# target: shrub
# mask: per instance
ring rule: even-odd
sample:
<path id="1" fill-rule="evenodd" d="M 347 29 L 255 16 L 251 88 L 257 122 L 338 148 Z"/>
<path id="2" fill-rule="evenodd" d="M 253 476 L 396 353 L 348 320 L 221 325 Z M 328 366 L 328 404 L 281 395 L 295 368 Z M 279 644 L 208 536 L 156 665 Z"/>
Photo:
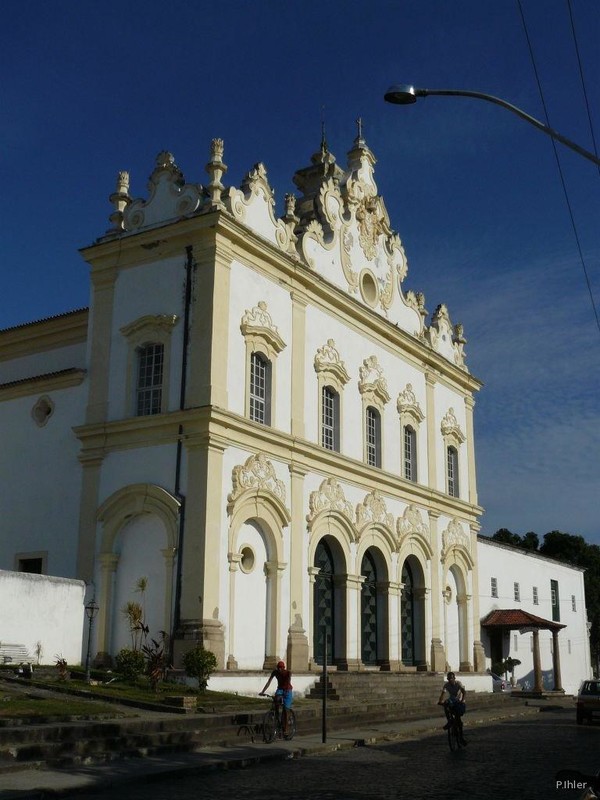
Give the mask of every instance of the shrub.
<path id="1" fill-rule="evenodd" d="M 215 671 L 217 667 L 217 660 L 214 654 L 210 651 L 206 650 L 200 645 L 184 653 L 183 660 L 184 668 L 188 676 L 198 678 L 199 688 L 205 690 L 211 673 Z"/>
<path id="2" fill-rule="evenodd" d="M 144 672 L 145 662 L 144 656 L 142 652 L 138 650 L 133 650 L 128 648 L 124 648 L 119 651 L 115 658 L 115 670 L 127 680 L 134 680 Z"/>

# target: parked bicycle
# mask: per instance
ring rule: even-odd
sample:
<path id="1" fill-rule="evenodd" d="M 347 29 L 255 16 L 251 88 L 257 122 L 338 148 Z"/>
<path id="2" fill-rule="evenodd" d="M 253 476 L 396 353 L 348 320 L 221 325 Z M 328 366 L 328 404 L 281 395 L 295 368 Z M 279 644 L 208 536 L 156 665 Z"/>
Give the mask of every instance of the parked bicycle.
<path id="1" fill-rule="evenodd" d="M 265 742 L 269 743 L 278 738 L 286 740 L 292 740 L 296 732 L 296 718 L 293 709 L 287 709 L 286 714 L 287 717 L 285 731 L 283 724 L 283 700 L 280 694 L 265 694 L 263 695 L 269 697 L 272 701 L 272 708 L 265 713 L 263 720 L 263 738 Z"/>

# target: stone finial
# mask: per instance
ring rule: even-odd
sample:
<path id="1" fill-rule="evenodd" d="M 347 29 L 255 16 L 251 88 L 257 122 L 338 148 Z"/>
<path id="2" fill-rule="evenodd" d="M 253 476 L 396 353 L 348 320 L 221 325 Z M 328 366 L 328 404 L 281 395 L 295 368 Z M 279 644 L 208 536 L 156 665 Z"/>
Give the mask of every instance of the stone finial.
<path id="1" fill-rule="evenodd" d="M 211 204 L 213 208 L 223 208 L 222 195 L 224 187 L 221 181 L 222 176 L 227 172 L 227 166 L 223 163 L 224 145 L 223 139 L 216 138 L 211 141 L 211 159 L 208 163 L 205 168 L 211 180 L 207 187 L 209 191 Z"/>
<path id="2" fill-rule="evenodd" d="M 114 206 L 115 210 L 108 218 L 116 230 L 124 230 L 123 217 L 123 213 L 128 204 L 132 201 L 129 192 L 129 185 L 130 177 L 128 171 L 120 171 L 117 176 L 116 187 L 115 192 L 110 195 L 109 200 Z"/>

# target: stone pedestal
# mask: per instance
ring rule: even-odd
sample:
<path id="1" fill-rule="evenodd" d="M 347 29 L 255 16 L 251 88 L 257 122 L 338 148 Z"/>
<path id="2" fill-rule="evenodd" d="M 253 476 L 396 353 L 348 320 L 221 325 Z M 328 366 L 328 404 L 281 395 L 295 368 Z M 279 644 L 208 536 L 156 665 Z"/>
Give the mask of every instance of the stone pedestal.
<path id="1" fill-rule="evenodd" d="M 221 670 L 225 669 L 225 651 L 224 628 L 220 621 L 211 619 L 207 620 L 182 620 L 180 625 L 174 636 L 173 649 L 173 659 L 175 668 L 181 666 L 184 653 L 201 644 L 204 649 L 212 652 L 217 660 L 217 669 Z"/>
<path id="2" fill-rule="evenodd" d="M 446 672 L 446 660 L 445 651 L 441 639 L 437 638 L 433 638 L 431 642 L 431 672 Z"/>
<path id="3" fill-rule="evenodd" d="M 481 641 L 475 641 L 473 645 L 473 659 L 474 671 L 477 673 L 486 673 L 486 666 L 485 653 L 483 645 Z"/>
<path id="4" fill-rule="evenodd" d="M 307 671 L 309 664 L 309 646 L 305 631 L 298 617 L 296 622 L 288 629 L 287 648 L 287 667 L 293 672 L 298 672 Z"/>

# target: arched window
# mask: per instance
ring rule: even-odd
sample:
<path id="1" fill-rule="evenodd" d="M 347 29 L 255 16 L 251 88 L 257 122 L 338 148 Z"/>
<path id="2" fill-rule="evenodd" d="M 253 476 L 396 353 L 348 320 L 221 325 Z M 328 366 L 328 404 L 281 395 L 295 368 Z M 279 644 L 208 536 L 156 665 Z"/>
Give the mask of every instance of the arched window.
<path id="1" fill-rule="evenodd" d="M 148 343 L 138 349 L 137 403 L 137 416 L 160 414 L 162 407 L 163 378 L 164 370 L 164 345 L 160 343 Z"/>
<path id="2" fill-rule="evenodd" d="M 415 429 L 408 424 L 404 428 L 404 440 L 403 445 L 404 449 L 403 454 L 404 478 L 410 481 L 417 482 L 417 460 L 416 433 Z"/>
<path id="3" fill-rule="evenodd" d="M 270 425 L 271 421 L 271 362 L 262 354 L 254 351 L 251 356 L 250 373 L 250 419 L 261 424 Z"/>
<path id="4" fill-rule="evenodd" d="M 450 445 L 447 449 L 447 486 L 449 495 L 455 497 L 459 497 L 459 483 L 458 460 L 458 452 L 456 448 Z"/>
<path id="5" fill-rule="evenodd" d="M 324 386 L 322 390 L 322 419 L 321 442 L 323 447 L 327 449 L 339 452 L 340 448 L 339 438 L 339 394 L 330 386 Z"/>
<path id="6" fill-rule="evenodd" d="M 381 467 L 381 418 L 379 413 L 373 406 L 368 406 L 366 410 L 366 417 L 365 421 L 366 427 L 365 433 L 366 449 L 366 461 L 369 466 Z"/>

